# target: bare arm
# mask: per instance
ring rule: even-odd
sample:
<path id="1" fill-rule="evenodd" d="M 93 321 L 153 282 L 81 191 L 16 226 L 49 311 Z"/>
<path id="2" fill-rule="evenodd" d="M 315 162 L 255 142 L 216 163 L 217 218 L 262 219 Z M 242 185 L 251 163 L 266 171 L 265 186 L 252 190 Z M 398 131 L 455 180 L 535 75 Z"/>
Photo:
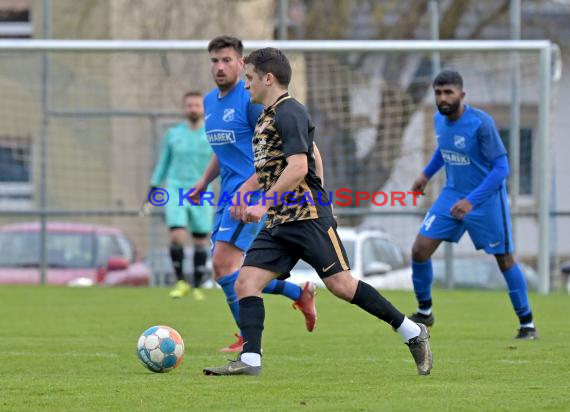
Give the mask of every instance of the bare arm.
<path id="1" fill-rule="evenodd" d="M 201 192 L 205 191 L 210 183 L 217 177 L 219 176 L 220 172 L 218 160 L 216 155 L 212 154 L 211 160 L 199 181 L 194 184 L 195 189 L 190 195 L 190 199 L 195 202 L 199 202 Z"/>
<path id="2" fill-rule="evenodd" d="M 273 186 L 268 190 L 267 199 L 268 207 L 276 206 L 281 204 L 281 197 L 283 193 L 293 191 L 299 184 L 308 172 L 308 165 L 307 156 L 304 152 L 300 154 L 297 154 L 287 157 L 287 165 Z M 274 194 L 277 201 L 273 200 Z"/>
<path id="3" fill-rule="evenodd" d="M 313 142 L 314 154 L 315 163 L 316 171 L 317 176 L 319 177 L 324 188 L 324 169 L 321 155 L 316 143 Z"/>
<path id="4" fill-rule="evenodd" d="M 239 191 L 243 194 L 247 193 L 246 192 L 258 190 L 260 187 L 257 177 L 257 174 L 254 172 L 240 187 Z"/>
<path id="5" fill-rule="evenodd" d="M 203 174 L 201 179 L 199 181 L 203 181 L 206 187 L 217 177 L 219 176 L 220 170 L 218 160 L 216 155 L 212 154 L 211 160 Z"/>
<path id="6" fill-rule="evenodd" d="M 243 183 L 235 194 L 232 200 L 232 205 L 229 210 L 232 218 L 236 220 L 243 220 L 245 211 L 248 205 L 246 201 L 244 200 L 244 196 L 249 192 L 255 191 L 260 188 L 256 173 L 254 173 Z"/>
<path id="7" fill-rule="evenodd" d="M 284 193 L 293 191 L 299 184 L 306 175 L 308 171 L 308 162 L 306 153 L 301 153 L 287 157 L 287 165 L 273 186 L 267 192 L 266 201 L 250 206 L 246 209 L 242 220 L 246 222 L 259 222 L 269 208 L 281 204 L 281 198 Z"/>

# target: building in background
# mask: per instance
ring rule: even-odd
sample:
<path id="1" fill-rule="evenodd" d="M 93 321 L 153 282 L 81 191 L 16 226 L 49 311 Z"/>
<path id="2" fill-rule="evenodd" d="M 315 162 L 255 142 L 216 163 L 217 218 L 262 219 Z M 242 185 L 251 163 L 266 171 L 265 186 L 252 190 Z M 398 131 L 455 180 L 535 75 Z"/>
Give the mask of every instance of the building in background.
<path id="1" fill-rule="evenodd" d="M 47 74 L 49 116 L 46 161 L 47 208 L 61 210 L 129 210 L 137 207 L 145 193 L 157 147 L 166 128 L 178 118 L 181 93 L 189 89 L 208 90 L 212 87 L 207 52 L 199 53 L 50 53 Z M 319 128 L 319 146 L 324 157 L 328 189 L 347 187 L 357 190 L 406 190 L 433 150 L 431 79 L 431 55 L 323 54 L 307 53 L 292 56 L 294 68 L 294 94 L 307 104 Z M 276 34 L 277 0 L 243 0 L 143 1 L 0 0 L 0 36 L 42 38 L 44 26 L 42 4 L 50 4 L 49 37 L 55 39 L 208 39 L 220 34 L 231 34 L 246 39 L 272 39 Z M 41 54 L 7 53 L 0 63 L 0 210 L 37 209 L 41 176 L 42 64 Z M 288 0 L 288 38 L 294 39 L 430 39 L 428 0 L 338 2 L 335 8 L 326 0 Z M 508 135 L 510 98 L 510 68 L 507 55 L 461 53 L 441 58 L 444 67 L 455 67 L 465 75 L 469 102 L 492 113 L 504 137 Z M 457 0 L 440 0 L 440 34 L 442 39 L 509 39 L 509 0 L 468 2 Z M 537 94 L 538 64 L 536 56 L 522 56 L 520 210 L 536 212 L 537 172 Z M 551 136 L 554 164 L 553 211 L 568 211 L 570 192 L 565 189 L 565 177 L 570 175 L 570 163 L 563 158 L 570 150 L 570 143 L 564 134 L 570 129 L 570 117 L 565 114 L 570 88 L 570 77 L 565 70 L 553 89 Z M 561 46 L 563 67 L 568 67 L 570 4 L 552 0 L 522 1 L 522 39 L 550 38 Z M 118 225 L 139 242 L 145 254 L 165 243 L 162 232 L 140 218 L 105 214 L 69 219 Z M 405 250 L 412 244 L 419 222 L 419 217 L 366 217 L 344 219 L 342 223 L 387 229 Z M 532 261 L 536 255 L 537 224 L 533 217 L 518 219 L 517 240 L 520 254 Z M 556 256 L 570 256 L 570 218 L 558 217 L 552 226 Z M 30 218 L 0 216 L 0 223 Z"/>

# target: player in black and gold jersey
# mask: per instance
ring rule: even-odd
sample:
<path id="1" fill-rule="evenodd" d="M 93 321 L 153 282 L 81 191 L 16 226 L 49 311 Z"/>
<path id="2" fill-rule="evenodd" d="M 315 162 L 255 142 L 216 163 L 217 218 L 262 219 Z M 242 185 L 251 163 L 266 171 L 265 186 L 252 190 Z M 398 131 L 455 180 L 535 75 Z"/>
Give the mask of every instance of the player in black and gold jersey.
<path id="1" fill-rule="evenodd" d="M 238 359 L 224 366 L 204 369 L 206 375 L 258 375 L 261 371 L 261 341 L 265 314 L 261 291 L 267 283 L 276 277 L 286 277 L 299 259 L 305 260 L 315 269 L 329 290 L 338 297 L 356 305 L 389 324 L 399 332 L 412 353 L 419 374 L 428 375 L 433 364 L 427 328 L 408 319 L 371 286 L 352 277 L 344 248 L 338 236 L 327 192 L 323 187 L 322 180 L 316 173 L 314 137 L 315 128 L 304 106 L 288 94 L 287 90 L 291 77 L 291 68 L 287 58 L 279 49 L 265 48 L 252 52 L 246 59 L 246 87 L 250 93 L 252 102 L 264 104 L 265 108 L 257 123 L 253 140 L 255 166 L 259 183 L 264 194 L 260 202 L 239 209 L 238 215 L 243 222 L 257 222 L 267 213 L 268 217 L 265 228 L 261 230 L 247 253 L 236 284 L 240 313 L 240 325 L 245 341 L 243 351 Z"/>

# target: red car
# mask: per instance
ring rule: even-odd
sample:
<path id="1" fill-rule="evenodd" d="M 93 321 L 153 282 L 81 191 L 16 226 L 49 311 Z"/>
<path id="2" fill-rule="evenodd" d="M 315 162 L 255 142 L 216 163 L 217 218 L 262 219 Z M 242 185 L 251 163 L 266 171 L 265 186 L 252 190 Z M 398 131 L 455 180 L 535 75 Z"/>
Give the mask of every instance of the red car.
<path id="1" fill-rule="evenodd" d="M 95 284 L 110 285 L 148 285 L 151 274 L 150 268 L 143 262 L 137 261 L 134 247 L 121 230 L 107 226 L 87 224 L 48 222 L 47 227 L 47 259 L 46 282 L 50 284 L 88 286 Z M 0 284 L 38 284 L 40 280 L 40 223 L 35 222 L 7 225 L 0 228 Z"/>

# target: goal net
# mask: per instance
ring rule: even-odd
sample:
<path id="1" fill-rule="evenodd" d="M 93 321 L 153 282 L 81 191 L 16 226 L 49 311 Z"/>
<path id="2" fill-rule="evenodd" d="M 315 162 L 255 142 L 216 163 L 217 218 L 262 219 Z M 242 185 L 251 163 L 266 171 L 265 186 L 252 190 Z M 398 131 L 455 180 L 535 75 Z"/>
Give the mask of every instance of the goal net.
<path id="1" fill-rule="evenodd" d="M 22 50 L 1 50 L 0 69 L 0 223 L 37 220 L 43 205 L 51 213 L 47 219 L 108 224 L 122 229 L 132 238 L 142 256 L 165 260 L 167 232 L 159 213 L 145 220 L 137 216 L 137 209 L 146 196 L 153 167 L 158 155 L 161 139 L 168 127 L 181 121 L 181 96 L 187 90 L 200 90 L 205 93 L 213 88 L 207 53 L 192 46 L 186 50 L 170 51 L 164 50 L 65 51 L 52 48 L 44 54 Z M 292 94 L 306 104 L 317 127 L 317 143 L 324 158 L 326 187 L 335 193 L 339 189 L 351 190 L 351 205 L 334 207 L 341 225 L 387 231 L 407 256 L 426 209 L 435 200 L 444 181 L 442 171 L 431 183 L 425 196 L 414 207 L 410 196 L 405 197 L 405 204 L 377 206 L 362 198 L 357 206 L 355 192 L 405 192 L 431 157 L 435 143 L 432 121 L 435 108 L 431 86 L 433 72 L 431 52 L 403 51 L 397 53 L 378 50 L 361 51 L 347 50 L 326 52 L 299 48 L 288 52 L 293 67 Z M 519 185 L 514 222 L 518 257 L 535 267 L 540 253 L 538 215 L 540 201 L 539 170 L 541 113 L 540 66 L 539 52 L 520 52 L 520 164 L 518 170 Z M 509 123 L 512 98 L 512 61 L 510 52 L 485 52 L 466 49 L 441 54 L 441 67 L 458 70 L 464 77 L 467 103 L 486 111 L 493 116 L 505 145 L 509 148 Z M 457 259 L 475 256 L 470 240 L 466 236 L 454 252 Z"/>

